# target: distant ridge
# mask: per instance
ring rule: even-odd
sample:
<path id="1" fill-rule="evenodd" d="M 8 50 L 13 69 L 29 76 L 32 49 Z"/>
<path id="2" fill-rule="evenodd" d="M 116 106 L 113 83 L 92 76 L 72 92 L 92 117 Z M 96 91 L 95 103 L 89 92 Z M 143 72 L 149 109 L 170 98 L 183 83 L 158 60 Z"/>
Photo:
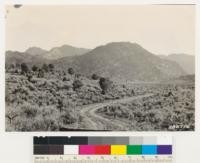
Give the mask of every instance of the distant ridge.
<path id="1" fill-rule="evenodd" d="M 177 54 L 171 54 L 167 56 L 161 55 L 159 56 L 163 59 L 165 59 L 177 62 L 187 74 L 195 74 L 195 56 L 187 54 L 181 53 Z"/>
<path id="2" fill-rule="evenodd" d="M 24 52 L 29 54 L 32 55 L 43 55 L 47 53 L 48 51 L 38 47 L 31 47 L 29 48 Z"/>
<path id="3" fill-rule="evenodd" d="M 53 60 L 65 57 L 72 56 L 82 55 L 83 54 L 90 51 L 89 49 L 82 48 L 78 48 L 68 45 L 63 45 L 63 46 L 52 48 L 47 54 L 46 52 L 45 58 L 51 60 Z"/>
<path id="4" fill-rule="evenodd" d="M 89 51 L 89 49 L 79 48 L 74 47 L 69 45 L 63 45 L 63 46 L 52 48 L 52 49 L 48 51 L 38 47 L 32 47 L 28 48 L 25 52 L 11 51 L 6 51 L 6 64 L 17 63 L 28 62 L 26 63 L 35 64 L 45 62 L 49 62 L 52 60 L 61 59 L 59 58 L 74 56 L 81 55 Z"/>

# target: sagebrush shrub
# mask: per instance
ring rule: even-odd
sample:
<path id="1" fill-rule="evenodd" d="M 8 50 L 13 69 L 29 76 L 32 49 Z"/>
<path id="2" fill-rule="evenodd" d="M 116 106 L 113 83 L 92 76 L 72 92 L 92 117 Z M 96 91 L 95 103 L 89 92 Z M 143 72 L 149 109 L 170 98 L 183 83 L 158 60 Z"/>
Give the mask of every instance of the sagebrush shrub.
<path id="1" fill-rule="evenodd" d="M 28 103 L 26 104 L 25 104 L 21 107 L 22 113 L 23 115 L 24 113 L 25 117 L 29 118 L 33 118 L 36 117 L 37 113 L 38 113 L 38 109 L 37 106 L 34 106 Z"/>
<path id="2" fill-rule="evenodd" d="M 32 71 L 36 72 L 38 69 L 39 68 L 35 65 L 32 66 Z"/>
<path id="3" fill-rule="evenodd" d="M 99 78 L 100 77 L 96 74 L 93 74 L 92 77 L 93 80 L 98 80 Z"/>
<path id="4" fill-rule="evenodd" d="M 83 85 L 82 81 L 79 80 L 75 80 L 73 83 L 73 90 L 76 90 L 82 87 Z"/>
<path id="5" fill-rule="evenodd" d="M 78 114 L 76 112 L 70 111 L 66 111 L 63 113 L 62 114 L 60 117 L 60 119 L 64 125 L 71 124 L 77 122 L 78 118 Z"/>

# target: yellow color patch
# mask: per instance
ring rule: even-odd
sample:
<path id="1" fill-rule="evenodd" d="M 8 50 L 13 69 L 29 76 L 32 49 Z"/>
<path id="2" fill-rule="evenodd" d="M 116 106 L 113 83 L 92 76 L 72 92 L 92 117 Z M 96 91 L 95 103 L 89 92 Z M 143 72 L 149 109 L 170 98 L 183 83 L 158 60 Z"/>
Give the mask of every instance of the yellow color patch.
<path id="1" fill-rule="evenodd" d="M 126 145 L 111 145 L 111 155 L 126 155 L 127 151 Z"/>

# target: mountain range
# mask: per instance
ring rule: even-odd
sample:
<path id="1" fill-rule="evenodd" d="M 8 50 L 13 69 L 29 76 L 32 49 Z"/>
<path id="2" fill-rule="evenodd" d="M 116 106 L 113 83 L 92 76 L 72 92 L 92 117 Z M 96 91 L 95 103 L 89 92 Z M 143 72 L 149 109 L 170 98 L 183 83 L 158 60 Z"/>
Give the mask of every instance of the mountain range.
<path id="1" fill-rule="evenodd" d="M 37 64 L 48 63 L 54 60 L 66 57 L 75 56 L 81 55 L 89 51 L 89 49 L 79 48 L 68 45 L 64 45 L 60 47 L 58 47 L 52 48 L 52 49 L 48 51 L 38 47 L 31 47 L 27 49 L 27 50 L 23 52 L 13 51 L 6 51 L 6 64 L 12 64 L 10 63 L 16 64 L 14 63 L 19 63 L 19 64 L 23 62 L 30 64 L 32 66 L 33 64 Z"/>
<path id="2" fill-rule="evenodd" d="M 40 48 L 34 47 L 30 48 L 24 52 L 8 51 L 6 53 L 6 64 L 17 63 L 21 63 L 23 62 L 30 63 L 30 65 L 36 64 L 49 63 L 53 63 L 58 69 L 66 70 L 70 67 L 74 68 L 76 72 L 90 76 L 95 73 L 98 75 L 122 80 L 143 81 L 154 81 L 163 80 L 180 76 L 187 74 L 188 72 L 184 70 L 180 63 L 175 60 L 159 56 L 152 53 L 145 49 L 137 43 L 123 42 L 113 42 L 105 45 L 99 46 L 91 50 L 90 49 L 78 48 L 67 45 L 62 46 L 54 48 L 49 51 L 44 50 Z"/>

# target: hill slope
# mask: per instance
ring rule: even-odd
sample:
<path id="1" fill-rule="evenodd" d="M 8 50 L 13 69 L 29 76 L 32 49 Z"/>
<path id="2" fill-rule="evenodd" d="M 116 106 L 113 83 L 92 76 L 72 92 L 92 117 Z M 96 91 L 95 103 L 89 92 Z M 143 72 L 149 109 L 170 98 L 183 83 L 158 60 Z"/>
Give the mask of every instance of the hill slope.
<path id="1" fill-rule="evenodd" d="M 100 46 L 89 52 L 83 55 L 74 57 L 68 57 L 57 60 L 53 63 L 59 66 L 63 69 L 67 69 L 68 67 L 72 67 L 76 69 L 76 71 L 85 74 L 90 75 L 94 73 L 99 75 L 123 80 L 146 81 L 155 81 L 162 80 L 179 76 L 186 74 L 184 71 L 176 62 L 163 59 L 149 52 L 136 43 L 122 42 L 116 42 L 114 43 L 110 43 L 104 46 Z"/>
<path id="2" fill-rule="evenodd" d="M 194 74 L 195 72 L 195 57 L 191 55 L 185 54 L 172 54 L 167 56 L 162 55 L 164 56 L 160 56 L 161 58 L 177 62 L 187 74 Z"/>

